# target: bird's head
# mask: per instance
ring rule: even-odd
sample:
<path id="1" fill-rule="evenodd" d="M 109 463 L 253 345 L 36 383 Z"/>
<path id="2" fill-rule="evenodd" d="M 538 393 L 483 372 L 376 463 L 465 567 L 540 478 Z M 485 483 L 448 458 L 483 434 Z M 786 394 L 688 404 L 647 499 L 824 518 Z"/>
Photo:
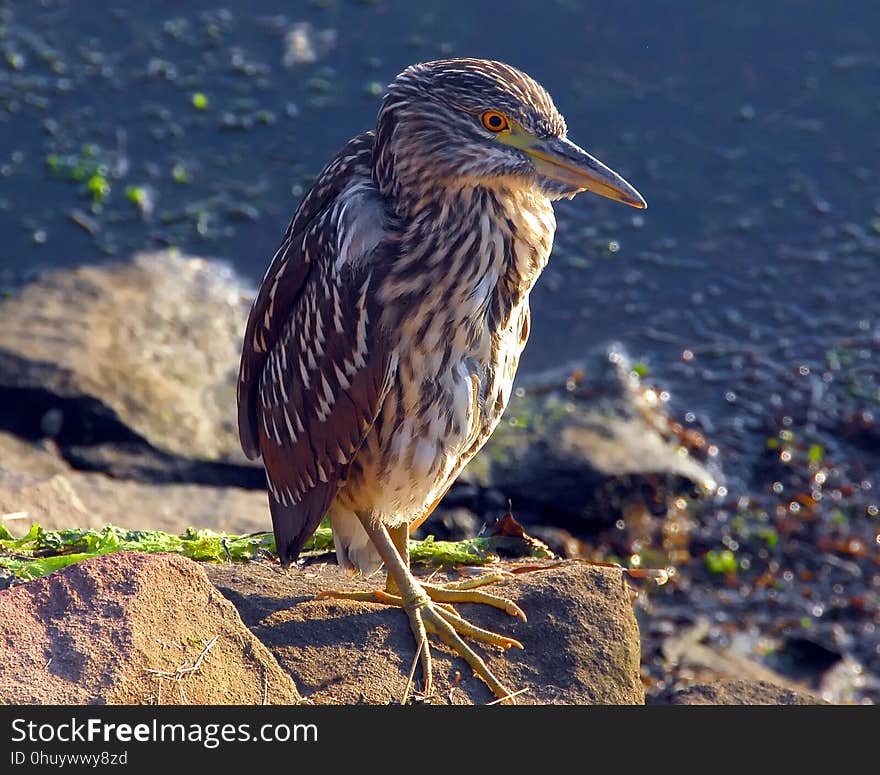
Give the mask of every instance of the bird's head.
<path id="1" fill-rule="evenodd" d="M 390 194 L 419 197 L 437 185 L 491 185 L 500 183 L 532 190 L 550 199 L 569 197 L 586 190 L 641 209 L 647 207 L 643 198 L 628 182 L 567 138 L 567 125 L 545 89 L 526 74 L 501 62 L 475 59 L 449 59 L 410 66 L 392 82 L 384 98 L 379 115 L 374 160 L 379 185 Z"/>

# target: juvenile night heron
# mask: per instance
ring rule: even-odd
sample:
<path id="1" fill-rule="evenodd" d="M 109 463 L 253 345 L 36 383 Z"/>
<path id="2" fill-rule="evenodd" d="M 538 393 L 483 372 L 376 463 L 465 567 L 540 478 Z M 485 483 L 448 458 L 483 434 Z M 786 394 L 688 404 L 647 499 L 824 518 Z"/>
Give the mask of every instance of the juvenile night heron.
<path id="1" fill-rule="evenodd" d="M 238 388 L 240 439 L 248 457 L 264 459 L 277 549 L 283 563 L 293 562 L 326 513 L 330 515 L 339 564 L 366 573 L 387 566 L 386 590 L 368 594 L 334 593 L 404 607 L 418 643 L 426 695 L 431 692 L 431 657 L 426 632 L 434 633 L 461 655 L 500 698 L 510 694 L 461 635 L 506 647 L 519 644 L 513 639 L 475 627 L 453 611 L 453 602 L 482 602 L 525 618 L 516 604 L 468 584 L 430 585 L 418 581 L 409 569 L 408 534 L 430 514 L 470 458 L 486 441 L 505 410 L 520 356 L 529 334 L 528 294 L 547 262 L 556 228 L 551 201 L 588 190 L 638 208 L 647 206 L 635 188 L 566 138 L 566 124 L 544 88 L 519 70 L 494 60 L 456 59 L 413 65 L 391 82 L 380 108 L 377 127 L 350 140 L 322 172 L 296 212 L 264 278 L 246 327 Z"/>

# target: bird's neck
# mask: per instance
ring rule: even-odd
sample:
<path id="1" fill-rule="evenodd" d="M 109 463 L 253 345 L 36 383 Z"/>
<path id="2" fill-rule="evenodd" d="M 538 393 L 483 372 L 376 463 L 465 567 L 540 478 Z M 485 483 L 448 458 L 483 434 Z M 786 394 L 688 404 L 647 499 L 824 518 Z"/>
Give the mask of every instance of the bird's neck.
<path id="1" fill-rule="evenodd" d="M 435 187 L 411 199 L 411 207 L 399 217 L 397 229 L 397 249 L 383 290 L 384 302 L 403 310 L 428 294 L 451 305 L 460 300 L 466 315 L 469 308 L 486 313 L 499 298 L 505 307 L 515 307 L 525 299 L 546 264 L 551 248 L 556 225 L 551 203 L 547 198 L 503 179 L 496 179 L 489 185 L 463 181 Z M 496 315 L 504 316 L 504 311 L 496 308 Z"/>

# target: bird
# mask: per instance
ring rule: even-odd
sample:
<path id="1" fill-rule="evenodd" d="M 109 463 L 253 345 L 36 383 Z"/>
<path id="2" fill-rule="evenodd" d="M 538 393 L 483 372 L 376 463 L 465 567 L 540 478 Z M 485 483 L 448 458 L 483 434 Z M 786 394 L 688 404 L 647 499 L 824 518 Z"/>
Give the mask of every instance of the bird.
<path id="1" fill-rule="evenodd" d="M 635 188 L 568 138 L 566 122 L 544 87 L 520 70 L 500 61 L 458 57 L 407 66 L 386 88 L 374 128 L 352 138 L 326 165 L 300 203 L 262 280 L 245 328 L 237 387 L 239 437 L 246 456 L 263 460 L 277 553 L 285 568 L 294 562 L 324 517 L 328 514 L 341 567 L 368 575 L 386 566 L 385 588 L 369 592 L 326 590 L 326 596 L 367 600 L 405 609 L 415 638 L 425 697 L 433 692 L 430 632 L 462 656 L 496 696 L 509 702 L 512 694 L 464 637 L 507 648 L 523 646 L 515 639 L 477 627 L 458 614 L 454 603 L 482 602 L 525 620 L 525 613 L 512 601 L 480 588 L 499 579 L 499 573 L 443 585 L 419 581 L 409 566 L 409 534 L 429 516 L 469 460 L 486 442 L 505 410 L 530 328 L 529 294 L 547 264 L 556 230 L 553 202 L 588 191 L 640 209 L 647 205 Z"/>

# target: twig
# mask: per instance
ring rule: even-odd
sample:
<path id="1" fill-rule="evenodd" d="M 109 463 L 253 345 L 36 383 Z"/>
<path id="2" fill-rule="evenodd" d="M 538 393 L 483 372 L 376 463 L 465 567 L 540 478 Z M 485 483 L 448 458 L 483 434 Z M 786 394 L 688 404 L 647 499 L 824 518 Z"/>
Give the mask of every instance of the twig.
<path id="1" fill-rule="evenodd" d="M 420 639 L 418 648 L 413 661 L 401 701 L 401 705 L 406 705 L 408 700 L 409 693 L 411 689 L 414 677 L 414 675 L 424 644 L 424 639 Z"/>
<path id="2" fill-rule="evenodd" d="M 507 695 L 496 699 L 487 703 L 487 705 L 494 705 L 499 704 L 508 700 L 516 697 L 529 691 L 528 687 L 511 693 Z"/>
<path id="3" fill-rule="evenodd" d="M 185 662 L 174 671 L 164 671 L 152 669 L 148 669 L 147 672 L 165 678 L 175 681 L 179 683 L 185 675 L 195 672 L 199 669 L 205 657 L 211 648 L 216 644 L 219 639 L 219 633 L 209 641 L 193 664 L 187 667 Z"/>

